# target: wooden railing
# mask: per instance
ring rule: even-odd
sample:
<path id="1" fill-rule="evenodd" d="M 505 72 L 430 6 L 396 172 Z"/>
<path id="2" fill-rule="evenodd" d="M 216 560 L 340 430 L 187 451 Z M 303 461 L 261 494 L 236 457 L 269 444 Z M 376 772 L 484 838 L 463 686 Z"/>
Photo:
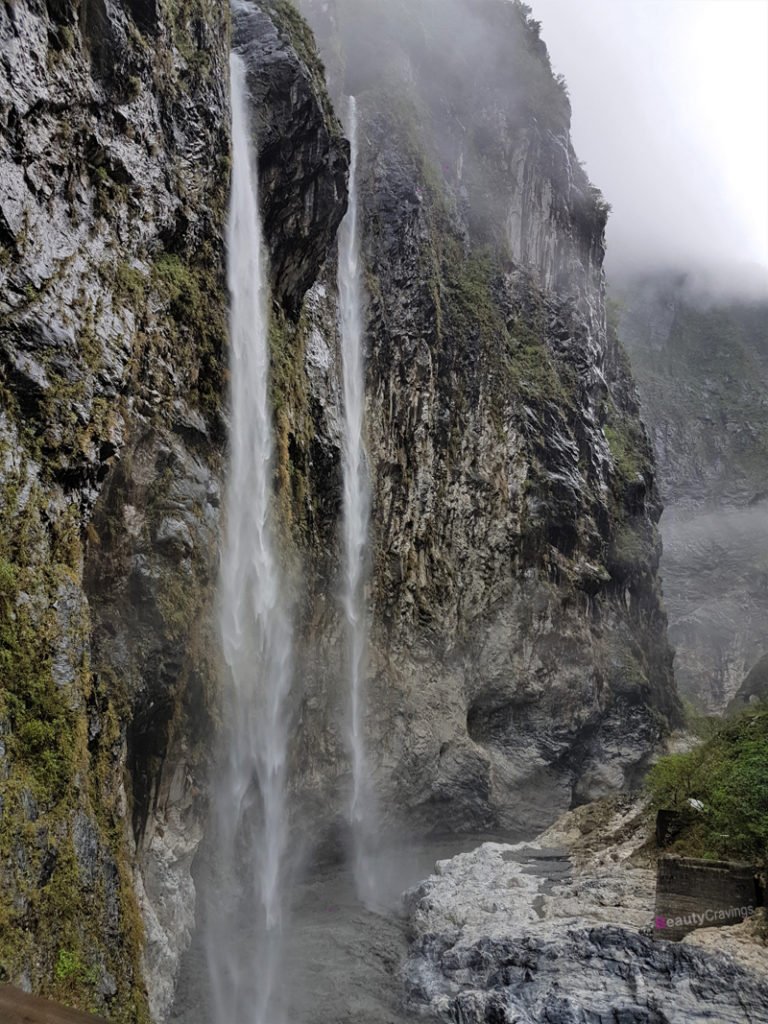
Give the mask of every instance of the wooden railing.
<path id="1" fill-rule="evenodd" d="M 44 999 L 26 994 L 9 986 L 0 986 L 0 1024 L 106 1024 L 102 1019 L 82 1012 L 69 1009 Z"/>

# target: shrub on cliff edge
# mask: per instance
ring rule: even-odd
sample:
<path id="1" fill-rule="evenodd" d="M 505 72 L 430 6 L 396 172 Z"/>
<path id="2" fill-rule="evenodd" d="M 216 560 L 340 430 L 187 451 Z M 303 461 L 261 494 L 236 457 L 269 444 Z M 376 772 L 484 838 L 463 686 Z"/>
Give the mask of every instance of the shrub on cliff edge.
<path id="1" fill-rule="evenodd" d="M 674 852 L 709 858 L 726 857 L 736 858 L 765 866 L 768 856 L 768 704 L 761 703 L 722 723 L 708 740 L 691 752 L 663 757 L 651 770 L 647 782 L 653 805 L 658 809 L 690 810 L 692 801 L 700 801 L 703 809 L 692 817 L 673 846 Z"/>

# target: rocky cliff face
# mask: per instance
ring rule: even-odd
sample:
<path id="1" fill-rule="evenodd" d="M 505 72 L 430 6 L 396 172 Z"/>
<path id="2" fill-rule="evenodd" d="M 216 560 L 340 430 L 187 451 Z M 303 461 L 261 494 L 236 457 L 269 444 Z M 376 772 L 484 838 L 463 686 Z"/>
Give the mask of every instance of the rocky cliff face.
<path id="1" fill-rule="evenodd" d="M 215 633 L 212 616 L 225 437 L 226 291 L 223 242 L 228 180 L 228 11 L 202 0 L 167 9 L 151 3 L 86 2 L 7 4 L 0 13 L 2 147 L 0 181 L 2 304 L 0 308 L 0 481 L 3 497 L 0 560 L 3 674 L 0 695 L 0 923 L 0 977 L 128 1022 L 165 1016 L 176 972 L 194 923 L 194 888 L 190 872 L 205 817 L 204 792 L 216 701 Z M 270 56 L 283 153 L 263 155 L 270 196 L 274 264 L 287 310 L 300 300 L 344 213 L 346 149 L 310 57 L 288 42 L 296 17 L 287 4 L 262 4 L 257 36 Z M 297 104 L 295 121 L 282 90 Z"/>
<path id="2" fill-rule="evenodd" d="M 662 524 L 664 543 L 664 591 L 670 618 L 670 636 L 676 649 L 676 675 L 681 692 L 712 712 L 722 712 L 752 667 L 768 650 L 768 579 L 764 554 L 768 540 L 765 477 L 768 443 L 765 427 L 768 372 L 768 307 L 763 303 L 728 302 L 693 293 L 684 277 L 639 279 L 616 288 L 621 333 L 629 348 L 642 395 L 643 413 L 652 435 L 666 510 Z"/>
<path id="3" fill-rule="evenodd" d="M 6 5 L 0 13 L 2 152 L 0 219 L 3 283 L 0 328 L 3 630 L 2 751 L 2 974 L 7 979 L 125 1021 L 146 1020 L 148 1009 L 141 968 L 143 942 L 134 871 L 151 943 L 165 930 L 190 928 L 189 907 L 173 893 L 187 884 L 175 866 L 191 855 L 198 826 L 193 804 L 199 758 L 195 730 L 182 724 L 190 707 L 205 708 L 209 666 L 194 657 L 190 636 L 209 598 L 213 569 L 223 427 L 219 413 L 225 324 L 220 230 L 226 198 L 226 24 L 219 6 L 193 3 L 166 13 L 153 3 L 33 3 Z"/>
<path id="4" fill-rule="evenodd" d="M 226 293 L 222 231 L 226 212 L 229 19 L 220 6 L 194 0 L 170 8 L 138 0 L 47 3 L 31 0 L 0 11 L 2 137 L 0 363 L 2 689 L 0 699 L 2 976 L 124 1021 L 165 1018 L 194 920 L 193 863 L 204 828 L 206 779 L 217 715 L 214 597 L 226 427 Z M 306 4 L 325 48 L 337 100 L 355 91 L 362 115 L 364 243 L 369 289 L 368 444 L 374 483 L 370 745 L 384 817 L 420 828 L 471 830 L 540 823 L 571 803 L 633 781 L 661 732 L 678 715 L 657 581 L 659 507 L 650 452 L 622 351 L 606 330 L 602 268 L 605 209 L 570 148 L 568 97 L 553 76 L 536 27 L 517 3 L 435 4 Z M 334 242 L 346 205 L 347 145 L 327 93 L 311 33 L 288 0 L 253 0 L 237 5 L 232 34 L 247 63 L 274 293 L 272 390 L 277 454 L 275 493 L 301 641 L 296 703 L 295 804 L 303 833 L 331 839 L 349 772 L 341 731 L 343 699 L 338 602 L 341 420 Z"/>
<path id="5" fill-rule="evenodd" d="M 305 4 L 321 41 L 339 94 L 355 92 L 362 121 L 364 245 L 369 274 L 368 444 L 375 489 L 370 743 L 383 807 L 404 813 L 421 827 L 475 829 L 532 824 L 581 799 L 633 780 L 665 722 L 677 712 L 657 584 L 659 508 L 650 454 L 626 362 L 605 324 L 602 261 L 606 208 L 578 165 L 569 140 L 569 100 L 553 76 L 536 27 L 517 4 L 437 5 Z M 314 742 L 304 754 L 308 774 L 329 754 Z M 321 392 L 326 410 L 333 407 L 333 392 Z"/>

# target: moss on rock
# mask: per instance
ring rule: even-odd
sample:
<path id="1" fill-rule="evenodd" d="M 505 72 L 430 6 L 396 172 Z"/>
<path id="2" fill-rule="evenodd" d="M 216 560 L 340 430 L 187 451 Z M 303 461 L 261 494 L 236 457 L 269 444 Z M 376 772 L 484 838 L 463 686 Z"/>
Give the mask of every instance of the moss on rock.
<path id="1" fill-rule="evenodd" d="M 141 932 L 125 851 L 124 822 L 120 810 L 119 754 L 121 739 L 117 716 L 107 701 L 97 736 L 89 735 L 89 711 L 97 683 L 90 670 L 88 655 L 89 619 L 86 606 L 78 600 L 70 610 L 65 602 L 79 592 L 80 576 L 71 563 L 82 560 L 71 535 L 63 547 L 43 521 L 51 513 L 44 493 L 20 468 L 19 476 L 5 476 L 2 506 L 10 513 L 0 521 L 0 707 L 5 763 L 0 831 L 0 886 L 2 913 L 0 976 L 10 981 L 24 975 L 36 991 L 85 1010 L 108 1011 L 113 1021 L 135 1024 L 148 1020 L 139 967 Z M 113 766 L 105 779 L 104 762 Z M 59 561 L 63 549 L 68 561 Z"/>

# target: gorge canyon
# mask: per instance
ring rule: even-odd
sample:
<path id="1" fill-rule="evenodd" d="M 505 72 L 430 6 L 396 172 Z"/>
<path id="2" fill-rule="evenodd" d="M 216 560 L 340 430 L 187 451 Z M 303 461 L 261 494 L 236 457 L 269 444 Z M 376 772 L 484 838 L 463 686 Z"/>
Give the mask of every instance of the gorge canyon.
<path id="1" fill-rule="evenodd" d="M 603 267 L 608 206 L 573 152 L 569 92 L 552 68 L 534 13 L 518 0 L 234 0 L 231 8 L 215 0 L 18 0 L 0 6 L 0 492 L 0 631 L 0 980 L 98 1014 L 116 1024 L 294 1024 L 306 1020 L 400 1021 L 388 1004 L 347 1014 L 302 983 L 303 1009 L 289 1010 L 287 968 L 322 946 L 326 903 L 369 934 L 373 977 L 440 1021 L 611 1021 L 610 996 L 597 1017 L 477 998 L 451 1003 L 457 970 L 478 990 L 489 957 L 518 956 L 526 935 L 496 936 L 484 961 L 478 932 L 449 936 L 454 895 L 432 881 L 409 895 L 411 949 L 392 918 L 382 858 L 404 846 L 457 853 L 487 837 L 529 840 L 581 805 L 639 790 L 648 767 L 684 719 L 660 578 L 662 497 L 673 506 L 665 568 L 681 692 L 721 712 L 765 651 L 765 567 L 750 564 L 764 534 L 761 448 L 732 430 L 733 447 L 749 453 L 725 485 L 745 531 L 730 611 L 716 601 L 724 642 L 711 654 L 712 618 L 691 593 L 685 549 L 698 535 L 674 532 L 685 465 L 697 464 L 696 517 L 709 507 L 712 452 L 669 422 L 648 324 L 678 353 L 659 293 L 636 286 L 610 311 Z M 597 958 L 652 959 L 663 1003 L 666 973 L 711 981 L 725 1020 L 763 1021 L 764 982 L 745 972 L 745 1018 L 730 1006 L 731 967 L 701 951 L 654 952 L 611 919 L 593 940 Z M 743 376 L 731 391 L 763 443 L 765 401 Z M 356 897 L 312 889 L 314 874 L 352 863 Z M 629 1022 L 695 1021 L 697 1016 L 663 1016 L 622 986 Z M 463 865 L 494 886 L 506 870 L 493 851 Z M 560 940 L 540 926 L 534 960 Z M 624 341 L 638 364 L 647 430 Z M 743 334 L 765 339 L 764 307 Z M 432 871 L 403 871 L 410 887 Z M 712 667 L 730 643 L 727 669 Z"/>

